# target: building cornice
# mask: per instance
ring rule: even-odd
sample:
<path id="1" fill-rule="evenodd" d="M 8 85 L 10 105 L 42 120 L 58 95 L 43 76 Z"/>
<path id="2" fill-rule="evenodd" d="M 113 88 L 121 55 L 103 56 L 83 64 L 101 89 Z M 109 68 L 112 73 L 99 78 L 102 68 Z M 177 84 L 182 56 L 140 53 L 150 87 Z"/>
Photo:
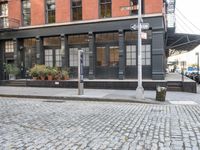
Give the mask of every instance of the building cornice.
<path id="1" fill-rule="evenodd" d="M 62 26 L 75 25 L 84 24 L 93 23 L 104 22 L 119 21 L 124 20 L 137 19 L 137 16 L 126 16 L 124 17 L 107 18 L 101 19 L 89 20 L 77 21 L 71 22 L 59 23 L 49 24 L 39 25 L 29 26 L 23 27 L 19 27 L 20 30 L 30 29 L 39 28 L 54 27 Z M 163 16 L 163 14 L 161 13 L 158 13 L 154 14 L 147 14 L 141 16 L 144 18 L 159 17 Z"/>

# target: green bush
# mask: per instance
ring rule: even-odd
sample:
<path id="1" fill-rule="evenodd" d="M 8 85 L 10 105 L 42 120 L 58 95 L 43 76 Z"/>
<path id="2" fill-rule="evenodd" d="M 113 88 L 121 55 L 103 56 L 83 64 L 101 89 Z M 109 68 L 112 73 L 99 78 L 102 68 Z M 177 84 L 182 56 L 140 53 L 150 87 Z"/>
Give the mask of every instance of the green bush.
<path id="1" fill-rule="evenodd" d="M 9 74 L 15 75 L 15 76 L 19 74 L 20 70 L 16 65 L 10 64 L 5 64 L 6 73 Z"/>

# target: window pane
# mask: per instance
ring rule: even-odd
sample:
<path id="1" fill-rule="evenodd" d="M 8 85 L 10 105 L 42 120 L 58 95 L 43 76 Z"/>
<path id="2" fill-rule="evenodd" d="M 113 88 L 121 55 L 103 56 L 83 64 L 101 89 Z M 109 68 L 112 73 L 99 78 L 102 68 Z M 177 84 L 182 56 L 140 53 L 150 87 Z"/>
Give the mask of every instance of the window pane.
<path id="1" fill-rule="evenodd" d="M 43 45 L 46 46 L 60 46 L 61 44 L 61 42 L 60 37 L 47 37 L 49 38 L 44 38 L 43 41 Z"/>
<path id="2" fill-rule="evenodd" d="M 112 10 L 111 1 L 112 0 L 100 0 L 100 6 L 101 16 L 99 17 L 104 18 L 111 17 L 111 15 L 112 11 L 110 10 Z"/>
<path id="3" fill-rule="evenodd" d="M 46 7 L 47 11 L 46 9 L 47 15 L 46 14 L 47 17 L 47 23 L 55 23 L 55 11 L 56 9 L 55 0 L 46 0 Z"/>
<path id="4" fill-rule="evenodd" d="M 5 52 L 8 53 L 14 52 L 14 45 L 13 41 L 6 41 L 5 44 Z"/>
<path id="5" fill-rule="evenodd" d="M 126 65 L 128 66 L 132 65 L 136 65 L 136 46 L 134 45 L 127 45 L 126 48 Z"/>
<path id="6" fill-rule="evenodd" d="M 119 47 L 110 47 L 110 56 L 109 65 L 112 66 L 118 66 L 119 60 Z"/>
<path id="7" fill-rule="evenodd" d="M 97 66 L 106 66 L 105 55 L 105 47 L 97 47 Z"/>
<path id="8" fill-rule="evenodd" d="M 24 26 L 29 25 L 31 24 L 31 12 L 30 8 L 31 8 L 30 0 L 22 0 L 22 11 L 23 21 L 23 25 L 26 25 Z"/>
<path id="9" fill-rule="evenodd" d="M 72 0 L 72 18 L 74 21 L 77 20 L 82 20 L 82 1 L 80 0 Z"/>

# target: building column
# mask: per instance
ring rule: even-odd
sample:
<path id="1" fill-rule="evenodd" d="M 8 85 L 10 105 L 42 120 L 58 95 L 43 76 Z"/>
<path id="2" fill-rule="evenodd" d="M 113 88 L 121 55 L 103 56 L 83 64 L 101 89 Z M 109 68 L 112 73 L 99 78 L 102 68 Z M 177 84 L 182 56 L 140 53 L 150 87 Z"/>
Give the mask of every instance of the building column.
<path id="1" fill-rule="evenodd" d="M 164 31 L 152 31 L 152 79 L 155 80 L 164 80 L 165 76 L 165 56 L 164 39 Z"/>
<path id="2" fill-rule="evenodd" d="M 0 43 L 0 49 L 1 47 L 0 54 L 0 80 L 4 80 L 5 79 L 4 70 L 4 64 L 3 66 L 4 62 L 4 53 L 5 51 L 3 47 L 4 47 L 4 44 L 1 40 Z"/>
<path id="3" fill-rule="evenodd" d="M 119 79 L 122 80 L 124 79 L 125 67 L 125 46 L 124 41 L 125 43 L 124 36 L 124 31 L 123 30 L 119 30 L 119 71 L 118 76 L 119 74 Z"/>
<path id="4" fill-rule="evenodd" d="M 93 32 L 89 32 L 88 34 L 89 38 L 89 79 L 94 79 L 95 77 L 95 38 Z"/>
<path id="5" fill-rule="evenodd" d="M 19 42 L 17 38 L 14 38 L 13 40 L 14 54 L 14 64 L 19 67 L 20 66 L 21 67 L 20 55 L 19 46 Z"/>
<path id="6" fill-rule="evenodd" d="M 68 66 L 68 61 L 67 57 L 68 59 L 67 51 L 68 53 L 67 48 L 67 37 L 63 34 L 60 35 L 61 39 L 61 48 L 62 62 L 62 66 L 63 68 L 67 68 Z"/>
<path id="7" fill-rule="evenodd" d="M 36 64 L 43 64 L 43 58 L 42 45 L 42 41 L 41 37 L 37 36 L 36 39 Z"/>

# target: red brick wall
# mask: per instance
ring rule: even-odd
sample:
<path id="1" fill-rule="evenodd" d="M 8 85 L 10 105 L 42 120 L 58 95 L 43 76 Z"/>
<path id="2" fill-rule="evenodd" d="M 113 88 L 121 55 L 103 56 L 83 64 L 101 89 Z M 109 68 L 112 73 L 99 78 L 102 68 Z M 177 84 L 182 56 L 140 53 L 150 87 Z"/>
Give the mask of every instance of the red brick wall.
<path id="1" fill-rule="evenodd" d="M 121 10 L 121 6 L 130 6 L 130 0 L 112 0 L 112 17 L 113 17 L 128 16 L 130 12 L 129 10 Z"/>
<path id="2" fill-rule="evenodd" d="M 40 25 L 45 24 L 45 0 L 31 0 L 31 25 Z M 56 0 L 56 22 L 59 23 L 65 22 L 69 22 L 71 18 L 71 0 Z M 99 17 L 99 0 L 82 0 L 83 20 L 89 20 L 98 19 Z M 112 17 L 129 16 L 129 11 L 127 10 L 121 10 L 121 6 L 130 6 L 130 0 L 112 0 Z M 153 2 L 149 0 L 144 0 L 145 5 L 144 10 L 144 14 L 162 13 L 163 4 L 163 0 L 153 0 Z M 9 18 L 13 18 L 17 19 L 21 21 L 21 0 L 10 0 L 9 2 L 8 0 Z"/>
<path id="3" fill-rule="evenodd" d="M 45 8 L 44 4 L 45 6 L 45 1 L 43 0 L 33 0 L 29 1 L 31 2 L 31 25 L 40 25 L 45 24 Z"/>
<path id="4" fill-rule="evenodd" d="M 15 27 L 17 24 L 14 22 L 13 22 L 9 20 L 16 19 L 19 21 L 19 25 L 21 25 L 21 0 L 11 0 L 13 1 L 8 1 L 8 15 L 10 27 Z"/>
<path id="5" fill-rule="evenodd" d="M 99 4 L 98 0 L 82 0 L 82 9 L 83 15 L 82 13 L 83 17 L 83 20 L 87 20 L 98 19 L 99 14 L 97 13 L 99 12 L 98 9 L 98 4 Z"/>
<path id="6" fill-rule="evenodd" d="M 153 2 L 149 0 L 144 0 L 145 4 L 144 13 L 146 14 L 161 13 L 162 13 L 163 4 L 163 0 L 153 0 Z"/>
<path id="7" fill-rule="evenodd" d="M 70 8 L 71 4 L 70 0 L 56 0 L 56 23 L 69 22 L 70 20 Z"/>

